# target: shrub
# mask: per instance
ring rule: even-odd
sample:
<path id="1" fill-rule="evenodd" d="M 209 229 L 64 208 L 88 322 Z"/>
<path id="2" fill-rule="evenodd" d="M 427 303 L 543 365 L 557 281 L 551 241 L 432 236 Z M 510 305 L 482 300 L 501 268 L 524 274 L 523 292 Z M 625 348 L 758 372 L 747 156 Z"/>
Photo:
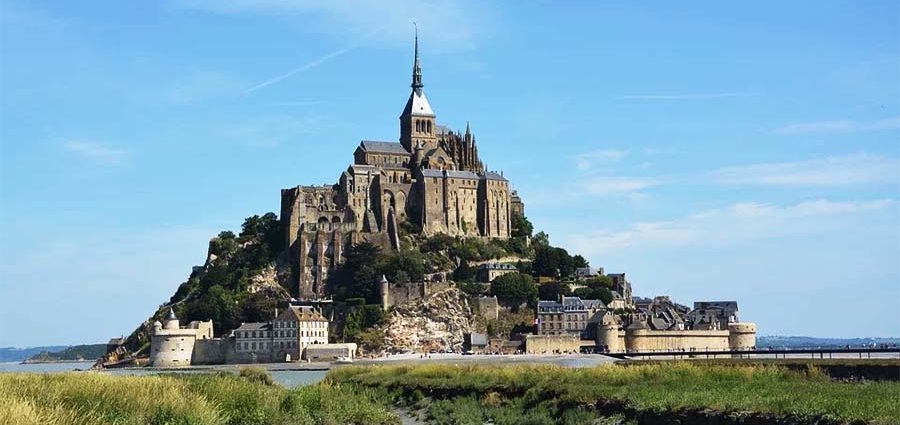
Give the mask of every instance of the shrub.
<path id="1" fill-rule="evenodd" d="M 239 372 L 239 376 L 252 382 L 258 383 L 271 386 L 274 385 L 274 381 L 270 373 L 266 369 L 259 367 L 242 367 Z"/>

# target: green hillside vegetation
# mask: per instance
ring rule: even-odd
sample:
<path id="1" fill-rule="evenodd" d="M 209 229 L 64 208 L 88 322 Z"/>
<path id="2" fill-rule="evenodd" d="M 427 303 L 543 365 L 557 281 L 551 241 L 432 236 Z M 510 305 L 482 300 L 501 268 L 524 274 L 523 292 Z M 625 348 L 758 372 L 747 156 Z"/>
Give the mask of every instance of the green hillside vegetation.
<path id="1" fill-rule="evenodd" d="M 383 316 L 377 306 L 380 301 L 377 284 L 383 274 L 393 283 L 420 282 L 426 274 L 445 272 L 470 295 L 496 295 L 508 305 L 517 307 L 523 303 L 533 306 L 539 294 L 547 295 L 547 291 L 540 291 L 533 278 L 544 276 L 558 280 L 568 278 L 576 267 L 588 266 L 581 256 L 572 256 L 565 250 L 551 245 L 547 233 L 532 234 L 533 225 L 524 217 L 514 217 L 512 237 L 507 240 L 455 237 L 446 235 L 422 236 L 408 222 L 401 226 L 401 250 L 387 251 L 368 243 L 348 247 L 345 253 L 346 260 L 329 275 L 327 292 L 335 301 L 338 322 L 347 328 L 333 329 L 335 339 L 376 344 L 380 340 L 368 330 L 382 322 Z M 198 320 L 212 320 L 218 337 L 245 322 L 259 322 L 269 320 L 275 308 L 296 290 L 287 282 L 294 282 L 297 271 L 286 268 L 283 227 L 276 214 L 271 212 L 246 218 L 238 235 L 225 230 L 210 242 L 209 261 L 202 267 L 197 267 L 167 302 L 156 311 L 147 322 L 126 339 L 126 346 L 133 352 L 147 350 L 152 321 L 164 319 L 170 306 L 183 323 Z M 501 259 L 514 261 L 520 272 L 490 288 L 474 284 L 477 267 L 473 264 Z M 274 271 L 278 284 L 252 293 L 248 291 L 256 276 Z M 517 279 L 515 284 L 507 285 L 507 279 Z M 596 292 L 583 294 L 594 296 Z"/>
<path id="2" fill-rule="evenodd" d="M 773 366 L 723 366 L 676 363 L 660 365 L 603 366 L 583 369 L 544 365 L 486 366 L 433 365 L 378 367 L 348 367 L 332 370 L 326 379 L 343 385 L 352 384 L 362 389 L 376 389 L 413 410 L 423 410 L 429 424 L 494 424 L 675 423 L 731 423 L 834 424 L 843 423 L 900 424 L 900 382 L 849 382 L 833 381 L 813 368 L 804 374 Z M 749 421 L 723 420 L 725 416 L 746 418 L 753 415 L 757 418 Z M 716 417 L 698 420 L 703 415 Z"/>
<path id="3" fill-rule="evenodd" d="M 63 361 L 86 360 L 95 360 L 106 354 L 106 344 L 90 344 L 88 345 L 78 345 L 66 348 L 60 351 L 54 352 L 50 352 L 44 351 L 28 359 L 29 362 L 42 362 Z"/>

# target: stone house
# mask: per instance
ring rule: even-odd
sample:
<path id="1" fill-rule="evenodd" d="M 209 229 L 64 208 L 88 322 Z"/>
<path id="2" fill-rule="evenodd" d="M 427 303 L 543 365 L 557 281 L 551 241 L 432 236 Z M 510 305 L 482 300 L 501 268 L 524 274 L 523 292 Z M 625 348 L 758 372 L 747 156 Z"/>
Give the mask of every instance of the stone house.
<path id="1" fill-rule="evenodd" d="M 601 300 L 583 300 L 578 297 L 568 297 L 564 296 L 558 301 L 538 301 L 536 316 L 537 331 L 538 335 L 568 335 L 580 338 L 587 337 L 590 320 L 599 312 L 606 312 L 606 307 Z"/>
<path id="2" fill-rule="evenodd" d="M 307 306 L 290 306 L 278 314 L 271 322 L 261 323 L 245 323 L 233 331 L 235 350 L 239 358 L 247 358 L 251 361 L 287 361 L 300 359 L 305 348 L 311 345 L 328 343 L 328 327 L 329 323 L 319 311 Z"/>
<path id="3" fill-rule="evenodd" d="M 497 277 L 510 273 L 517 272 L 518 270 L 514 265 L 501 263 L 486 263 L 478 266 L 476 270 L 476 281 L 481 282 L 490 283 Z"/>

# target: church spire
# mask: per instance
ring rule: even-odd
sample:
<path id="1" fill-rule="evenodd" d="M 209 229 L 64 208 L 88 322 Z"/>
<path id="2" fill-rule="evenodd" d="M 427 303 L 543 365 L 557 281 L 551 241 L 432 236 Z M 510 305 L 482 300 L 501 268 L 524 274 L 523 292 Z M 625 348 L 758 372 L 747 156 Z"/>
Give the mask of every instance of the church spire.
<path id="1" fill-rule="evenodd" d="M 416 25 L 415 36 L 415 47 L 413 73 L 412 78 L 412 82 L 411 87 L 414 89 L 420 89 L 424 86 L 422 82 L 422 76 L 419 58 L 418 49 L 418 44 L 417 27 Z"/>

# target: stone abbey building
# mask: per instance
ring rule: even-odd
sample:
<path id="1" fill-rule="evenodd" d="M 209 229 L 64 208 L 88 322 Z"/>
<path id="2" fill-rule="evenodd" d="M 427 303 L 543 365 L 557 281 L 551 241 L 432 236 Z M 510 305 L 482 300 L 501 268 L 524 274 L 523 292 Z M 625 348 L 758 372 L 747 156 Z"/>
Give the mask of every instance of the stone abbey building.
<path id="1" fill-rule="evenodd" d="M 509 238 L 511 230 L 511 214 L 524 214 L 524 206 L 503 175 L 486 170 L 478 155 L 475 138 L 467 124 L 465 133 L 456 132 L 437 123 L 436 116 L 424 92 L 416 38 L 410 96 L 400 116 L 400 142 L 363 140 L 355 150 L 352 164 L 341 174 L 337 184 L 330 186 L 299 186 L 281 191 L 281 219 L 285 229 L 291 262 L 296 268 L 299 297 L 310 299 L 324 296 L 327 277 L 330 270 L 341 261 L 343 251 L 348 244 L 370 242 L 387 249 L 399 247 L 398 226 L 405 221 L 425 235 L 441 234 L 491 238 Z"/>

